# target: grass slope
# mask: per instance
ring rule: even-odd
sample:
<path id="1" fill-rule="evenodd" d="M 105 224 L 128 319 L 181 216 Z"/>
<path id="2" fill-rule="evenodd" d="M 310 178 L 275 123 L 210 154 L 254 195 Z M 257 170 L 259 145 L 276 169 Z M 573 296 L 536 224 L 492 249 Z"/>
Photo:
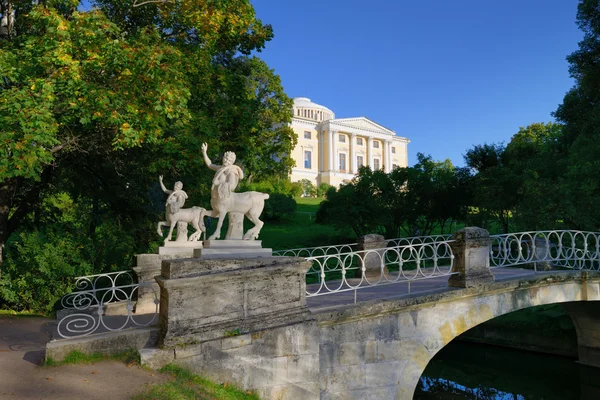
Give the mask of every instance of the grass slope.
<path id="1" fill-rule="evenodd" d="M 153 386 L 147 390 L 135 396 L 132 400 L 195 400 L 261 400 L 254 392 L 241 390 L 228 384 L 217 384 L 197 375 L 196 375 L 185 369 L 169 364 L 160 370 L 161 373 L 166 373 L 172 375 L 174 379 L 173 381 Z"/>

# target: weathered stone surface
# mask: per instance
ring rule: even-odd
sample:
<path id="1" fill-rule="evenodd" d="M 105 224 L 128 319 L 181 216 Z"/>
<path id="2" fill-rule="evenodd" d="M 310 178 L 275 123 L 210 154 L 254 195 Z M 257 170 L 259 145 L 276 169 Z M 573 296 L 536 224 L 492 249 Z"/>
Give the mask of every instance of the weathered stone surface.
<path id="1" fill-rule="evenodd" d="M 161 289 L 161 302 L 160 325 L 163 329 L 161 343 L 166 346 L 176 345 L 176 341 L 205 341 L 223 336 L 226 331 L 236 331 L 243 333 L 261 330 L 269 326 L 278 326 L 294 324 L 309 318 L 305 303 L 305 288 L 304 273 L 310 266 L 305 260 L 273 257 L 271 258 L 244 260 L 188 260 L 164 261 L 161 276 L 157 279 Z"/>
<path id="2" fill-rule="evenodd" d="M 593 282 L 589 272 L 581 272 L 572 274 L 536 276 L 529 280 L 492 283 L 450 292 L 438 293 L 420 297 L 361 304 L 336 311 L 323 311 L 316 314 L 320 330 L 320 357 L 321 399 L 348 399 L 373 398 L 371 394 L 375 393 L 382 398 L 412 399 L 414 390 L 423 371 L 435 354 L 458 335 L 485 321 L 516 310 L 544 304 L 573 301 L 578 302 L 567 304 L 581 305 L 580 300 L 600 300 L 600 273 L 594 273 Z M 582 357 L 593 360 L 600 344 L 594 342 L 592 350 L 586 349 Z M 589 325 L 587 330 L 590 334 L 599 330 Z M 586 322 L 587 311 L 578 310 L 585 315 L 580 320 Z M 600 321 L 600 316 L 595 316 L 588 321 Z M 594 301 L 588 306 L 597 311 Z"/>
<path id="3" fill-rule="evenodd" d="M 145 367 L 157 370 L 161 368 L 165 365 L 173 362 L 175 358 L 175 354 L 173 349 L 146 348 L 139 350 L 140 358 L 140 364 Z"/>
<path id="4" fill-rule="evenodd" d="M 46 346 L 46 357 L 50 357 L 56 361 L 61 361 L 67 355 L 73 351 L 78 351 L 85 354 L 101 353 L 104 354 L 116 354 L 124 350 L 133 348 L 134 349 L 150 348 L 157 345 L 159 333 L 159 329 L 155 327 L 147 328 L 133 329 L 116 332 L 111 332 L 93 335 L 81 338 L 71 339 L 52 340 Z"/>
<path id="5" fill-rule="evenodd" d="M 462 287 L 470 287 L 480 285 L 494 281 L 494 277 L 490 270 L 489 257 L 491 241 L 488 230 L 476 227 L 466 227 L 454 233 L 452 237 L 453 241 L 450 245 L 452 249 L 454 257 L 454 262 L 453 271 L 458 273 L 451 275 L 448 282 L 449 286 Z"/>
<path id="6" fill-rule="evenodd" d="M 265 399 L 319 399 L 319 363 L 318 328 L 315 321 L 268 329 L 240 336 L 217 339 L 186 347 L 175 347 L 175 364 L 186 367 L 217 382 L 233 382 L 242 388 L 255 390 Z"/>
<path id="7" fill-rule="evenodd" d="M 600 301 L 593 301 L 584 303 L 576 302 L 563 304 L 565 308 L 569 313 L 577 332 L 578 346 L 578 354 L 579 362 L 585 365 L 600 368 Z"/>
<path id="8" fill-rule="evenodd" d="M 387 242 L 382 235 L 374 234 L 368 234 L 357 239 L 357 250 L 363 252 L 359 254 L 365 269 L 362 274 L 367 278 L 371 280 L 375 279 L 376 281 L 383 273 L 387 273 L 389 272 L 383 261 L 384 251 L 372 251 L 375 249 L 383 249 L 387 247 Z"/>

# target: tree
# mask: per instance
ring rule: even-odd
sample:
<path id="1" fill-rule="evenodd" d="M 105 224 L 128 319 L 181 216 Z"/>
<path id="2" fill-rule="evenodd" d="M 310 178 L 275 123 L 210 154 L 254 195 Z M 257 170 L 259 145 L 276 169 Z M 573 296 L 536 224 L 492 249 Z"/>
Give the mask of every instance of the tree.
<path id="1" fill-rule="evenodd" d="M 43 197 L 53 191 L 68 191 L 74 197 L 92 200 L 92 213 L 106 205 L 113 211 L 125 215 L 146 214 L 152 209 L 147 190 L 157 171 L 179 176 L 199 191 L 211 181 L 198 158 L 200 142 L 207 141 L 218 151 L 234 149 L 244 161 L 250 175 L 261 176 L 286 173 L 292 165 L 288 155 L 295 144 L 295 136 L 287 126 L 291 113 L 291 101 L 282 91 L 279 79 L 263 62 L 249 53 L 261 49 L 272 36 L 272 29 L 256 18 L 248 0 L 187 0 L 143 4 L 129 0 L 99 0 L 94 3 L 100 8 L 85 12 L 77 11 L 79 0 L 49 0 L 37 5 L 30 1 L 14 0 L 11 4 L 15 12 L 13 35 L 4 34 L 0 53 L 0 225 L 0 251 L 10 235 L 35 211 Z M 3 17 L 9 11 L 3 6 Z"/>
<path id="2" fill-rule="evenodd" d="M 467 165 L 475 174 L 472 185 L 474 198 L 473 203 L 478 209 L 479 213 L 483 216 L 482 221 L 489 219 L 495 219 L 504 233 L 508 233 L 510 229 L 510 218 L 518 200 L 518 190 L 520 183 L 520 178 L 512 169 L 508 168 L 505 155 L 506 149 L 503 144 L 485 144 L 475 146 L 467 152 L 464 158 Z"/>
<path id="3" fill-rule="evenodd" d="M 470 201 L 470 176 L 465 168 L 455 168 L 448 159 L 442 162 L 433 161 L 431 157 L 417 153 L 418 163 L 413 167 L 397 168 L 389 174 L 382 171 L 373 171 L 368 167 L 362 167 L 350 183 L 341 187 L 338 191 L 333 190 L 327 191 L 327 199 L 322 203 L 317 214 L 317 222 L 329 224 L 342 228 L 350 226 L 358 236 L 376 232 L 382 233 L 388 238 L 399 237 L 402 230 L 409 235 L 430 235 L 435 228 L 440 226 L 443 231 L 448 221 L 463 219 Z"/>
<path id="4" fill-rule="evenodd" d="M 563 131 L 556 143 L 556 150 L 563 160 L 564 169 L 561 175 L 564 189 L 565 203 L 563 207 L 565 223 L 571 228 L 596 230 L 600 228 L 600 184 L 598 180 L 600 165 L 597 154 L 600 150 L 600 69 L 597 61 L 600 54 L 600 0 L 581 0 L 578 6 L 577 23 L 584 35 L 583 40 L 579 42 L 579 49 L 568 56 L 570 76 L 575 79 L 575 85 L 565 96 L 563 102 L 554 113 L 557 120 L 564 124 Z"/>

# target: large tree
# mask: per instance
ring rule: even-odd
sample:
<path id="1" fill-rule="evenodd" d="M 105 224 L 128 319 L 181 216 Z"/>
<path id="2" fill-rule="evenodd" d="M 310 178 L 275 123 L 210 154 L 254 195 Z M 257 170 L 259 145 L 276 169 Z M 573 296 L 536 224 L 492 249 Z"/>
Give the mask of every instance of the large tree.
<path id="1" fill-rule="evenodd" d="M 581 0 L 578 6 L 577 23 L 584 35 L 577 50 L 567 57 L 570 66 L 569 71 L 576 84 L 565 96 L 563 102 L 558 108 L 554 115 L 558 121 L 564 124 L 563 133 L 556 143 L 557 150 L 565 161 L 563 174 L 567 204 L 565 208 L 565 221 L 570 227 L 584 229 L 600 229 L 600 171 L 600 160 L 597 156 L 600 152 L 600 67 L 598 61 L 600 57 L 600 0 Z"/>
<path id="2" fill-rule="evenodd" d="M 99 0 L 93 3 L 97 8 L 78 12 L 79 0 L 49 0 L 36 4 L 27 0 L 2 1 L 2 16 L 11 21 L 11 29 L 0 29 L 0 264 L 3 245 L 50 190 L 64 190 L 126 214 L 138 211 L 150 181 L 158 170 L 197 180 L 193 182 L 199 186 L 210 179 L 202 167 L 199 144 L 206 140 L 216 152 L 232 149 L 237 152 L 249 174 L 256 176 L 287 173 L 291 167 L 289 155 L 295 143 L 294 135 L 287 125 L 291 114 L 291 101 L 282 91 L 279 79 L 265 64 L 250 53 L 261 49 L 272 36 L 272 29 L 257 19 L 248 0 L 188 0 L 145 2 L 126 0 Z"/>

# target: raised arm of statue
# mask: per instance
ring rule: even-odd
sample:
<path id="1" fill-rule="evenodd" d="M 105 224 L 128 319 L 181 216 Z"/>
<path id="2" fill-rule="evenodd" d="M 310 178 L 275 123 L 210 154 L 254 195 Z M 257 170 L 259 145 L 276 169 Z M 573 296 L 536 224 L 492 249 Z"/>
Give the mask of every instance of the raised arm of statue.
<path id="1" fill-rule="evenodd" d="M 206 165 L 211 169 L 217 171 L 220 167 L 220 166 L 213 164 L 207 154 L 207 143 L 203 143 L 201 147 L 203 155 L 204 160 Z"/>
<path id="2" fill-rule="evenodd" d="M 161 175 L 159 175 L 159 180 L 161 188 L 163 191 L 163 192 L 167 194 L 171 194 L 173 191 L 166 188 L 163 183 L 163 176 Z"/>

